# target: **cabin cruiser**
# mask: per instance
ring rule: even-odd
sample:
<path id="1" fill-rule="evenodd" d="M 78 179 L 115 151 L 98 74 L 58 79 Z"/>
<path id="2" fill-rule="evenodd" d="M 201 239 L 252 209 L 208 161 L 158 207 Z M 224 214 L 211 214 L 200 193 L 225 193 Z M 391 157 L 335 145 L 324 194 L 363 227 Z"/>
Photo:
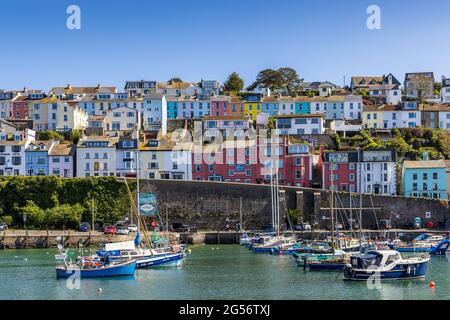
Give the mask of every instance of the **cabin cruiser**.
<path id="1" fill-rule="evenodd" d="M 358 256 L 352 256 L 350 259 L 350 263 L 345 266 L 344 271 L 345 280 L 367 280 L 371 278 L 383 280 L 413 279 L 424 278 L 426 274 L 428 263 L 430 259 L 428 253 L 418 257 L 411 257 L 406 259 L 402 257 L 400 252 L 393 250 L 374 250 L 367 253 L 369 254 Z"/>
<path id="2" fill-rule="evenodd" d="M 282 236 L 275 236 L 268 239 L 267 238 L 263 238 L 264 242 L 256 244 L 252 246 L 252 251 L 256 253 L 272 253 L 274 249 L 278 249 L 280 247 L 288 247 L 289 245 L 293 245 L 297 242 L 295 238 L 295 236 L 288 236 L 290 237 Z"/>

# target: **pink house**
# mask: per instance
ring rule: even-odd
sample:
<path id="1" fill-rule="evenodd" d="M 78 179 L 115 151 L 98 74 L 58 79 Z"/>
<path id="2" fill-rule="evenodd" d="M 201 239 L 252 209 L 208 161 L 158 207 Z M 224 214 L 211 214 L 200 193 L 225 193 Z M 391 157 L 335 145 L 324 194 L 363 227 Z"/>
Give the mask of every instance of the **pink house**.
<path id="1" fill-rule="evenodd" d="M 49 175 L 54 176 L 64 177 L 68 178 L 76 176 L 74 170 L 75 166 L 74 165 L 75 146 L 66 144 L 55 144 L 49 152 Z"/>
<path id="2" fill-rule="evenodd" d="M 218 96 L 214 97 L 211 97 L 211 111 L 210 115 L 213 116 L 239 116 L 244 114 L 244 101 L 238 97 L 222 96 Z"/>

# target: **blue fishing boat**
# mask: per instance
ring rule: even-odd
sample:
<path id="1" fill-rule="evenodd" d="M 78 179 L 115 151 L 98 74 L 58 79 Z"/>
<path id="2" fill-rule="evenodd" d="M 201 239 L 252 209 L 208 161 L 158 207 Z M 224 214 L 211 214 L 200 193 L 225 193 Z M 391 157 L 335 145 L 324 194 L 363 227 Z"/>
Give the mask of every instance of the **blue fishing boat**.
<path id="1" fill-rule="evenodd" d="M 447 250 L 450 248 L 450 241 L 449 239 L 445 239 L 435 246 L 432 246 L 430 252 L 430 254 L 435 255 L 445 255 Z"/>
<path id="2" fill-rule="evenodd" d="M 417 279 L 425 277 L 427 270 L 428 263 L 430 259 L 429 255 L 423 255 L 419 257 L 413 257 L 404 259 L 398 251 L 392 250 L 375 250 L 373 251 L 369 251 L 368 254 L 360 256 L 352 256 L 350 259 L 350 263 L 344 267 L 344 274 L 345 280 L 368 280 L 369 278 L 383 280 Z"/>
<path id="3" fill-rule="evenodd" d="M 432 248 L 437 245 L 444 240 L 444 236 L 436 235 L 422 234 L 417 237 L 410 243 L 405 243 L 401 242 L 395 243 L 390 244 L 389 247 L 394 250 L 405 253 L 405 252 L 428 253 L 432 253 L 433 249 Z"/>
<path id="4" fill-rule="evenodd" d="M 56 267 L 56 274 L 57 278 L 68 278 L 75 274 L 79 274 L 80 278 L 108 277 L 123 276 L 133 276 L 136 268 L 136 260 L 130 260 L 119 262 L 112 262 L 107 259 L 103 262 L 99 260 L 96 261 L 91 259 L 90 257 L 82 257 L 80 261 L 74 264 L 68 263 Z"/>

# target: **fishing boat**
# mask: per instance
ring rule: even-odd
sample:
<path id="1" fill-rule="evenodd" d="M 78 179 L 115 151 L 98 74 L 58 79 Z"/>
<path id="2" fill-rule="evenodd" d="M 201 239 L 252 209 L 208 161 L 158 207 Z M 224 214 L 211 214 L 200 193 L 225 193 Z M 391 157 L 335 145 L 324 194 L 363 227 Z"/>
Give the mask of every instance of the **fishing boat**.
<path id="1" fill-rule="evenodd" d="M 350 255 L 346 252 L 342 250 L 335 250 L 335 252 L 330 254 L 325 254 L 319 255 L 321 254 L 306 255 L 301 258 L 304 260 L 304 266 L 308 265 L 310 270 L 343 270 L 346 264 L 350 263 Z"/>
<path id="2" fill-rule="evenodd" d="M 164 250 L 156 250 L 152 248 L 143 248 L 140 246 L 139 233 L 136 237 L 135 241 L 130 241 L 106 244 L 105 249 L 97 251 L 95 256 L 93 256 L 94 259 L 109 256 L 112 261 L 122 261 L 132 259 L 136 261 L 136 267 L 137 269 L 160 266 L 181 266 L 184 254 L 183 250 L 179 249 L 175 250 L 171 250 L 168 248 Z"/>
<path id="3" fill-rule="evenodd" d="M 136 268 L 136 260 L 128 260 L 117 262 L 112 261 L 108 256 L 100 259 L 94 259 L 89 256 L 86 257 L 79 257 L 75 263 L 71 263 L 66 260 L 64 264 L 56 267 L 56 274 L 57 278 L 68 278 L 77 273 L 82 278 L 106 277 L 121 276 L 133 276 Z"/>
<path id="4" fill-rule="evenodd" d="M 449 239 L 445 239 L 436 245 L 431 247 L 430 254 L 435 255 L 445 255 L 448 250 L 449 250 L 450 246 L 450 241 Z"/>
<path id="5" fill-rule="evenodd" d="M 269 253 L 273 254 L 276 249 L 283 247 L 288 247 L 297 243 L 295 237 L 289 236 L 277 236 L 273 237 L 270 237 L 267 242 L 259 244 L 253 245 L 251 250 L 255 253 Z"/>
<path id="6" fill-rule="evenodd" d="M 439 235 L 430 235 L 425 233 L 420 235 L 414 239 L 411 243 L 405 243 L 401 241 L 394 241 L 390 246 L 391 249 L 396 250 L 400 252 L 425 252 L 430 253 L 433 251 L 433 247 L 439 245 L 444 239 L 444 237 Z"/>
<path id="7" fill-rule="evenodd" d="M 402 257 L 400 252 L 393 250 L 375 250 L 373 251 L 369 251 L 368 254 L 360 256 L 352 256 L 350 259 L 350 263 L 344 267 L 344 274 L 345 280 L 367 280 L 370 278 L 374 278 L 382 280 L 417 279 L 425 277 L 427 270 L 428 263 L 430 259 L 429 255 L 425 254 L 418 257 L 412 257 L 405 259 Z"/>

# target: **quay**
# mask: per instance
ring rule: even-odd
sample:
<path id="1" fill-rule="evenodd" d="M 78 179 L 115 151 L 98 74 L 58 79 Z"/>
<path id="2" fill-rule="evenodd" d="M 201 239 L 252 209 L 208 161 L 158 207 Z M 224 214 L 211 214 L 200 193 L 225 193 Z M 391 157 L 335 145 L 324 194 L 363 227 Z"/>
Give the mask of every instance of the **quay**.
<path id="1" fill-rule="evenodd" d="M 106 243 L 133 240 L 135 236 L 134 232 L 128 235 L 106 235 L 101 232 L 96 231 L 92 232 L 82 232 L 71 230 L 60 231 L 34 230 L 9 230 L 0 232 L 0 249 L 55 248 L 64 241 L 64 247 L 78 248 L 81 247 L 98 247 Z M 190 245 L 209 244 L 239 244 L 239 239 L 242 234 L 253 235 L 264 231 L 201 231 L 197 232 L 189 232 L 181 233 L 169 232 L 168 236 L 170 243 L 182 243 Z M 424 229 L 414 230 L 392 229 L 390 230 L 362 230 L 363 234 L 371 238 L 375 238 L 379 236 L 386 236 L 390 238 L 399 238 L 405 241 L 410 241 L 415 237 L 423 233 L 432 233 L 442 235 L 448 235 L 450 231 L 446 230 L 434 230 Z M 287 235 L 294 233 L 300 238 L 309 240 L 320 239 L 324 239 L 329 232 L 326 230 L 309 230 L 307 231 L 286 231 L 282 233 Z M 165 232 L 160 232 L 160 236 L 165 236 Z M 142 240 L 145 244 L 146 240 L 142 235 Z"/>

